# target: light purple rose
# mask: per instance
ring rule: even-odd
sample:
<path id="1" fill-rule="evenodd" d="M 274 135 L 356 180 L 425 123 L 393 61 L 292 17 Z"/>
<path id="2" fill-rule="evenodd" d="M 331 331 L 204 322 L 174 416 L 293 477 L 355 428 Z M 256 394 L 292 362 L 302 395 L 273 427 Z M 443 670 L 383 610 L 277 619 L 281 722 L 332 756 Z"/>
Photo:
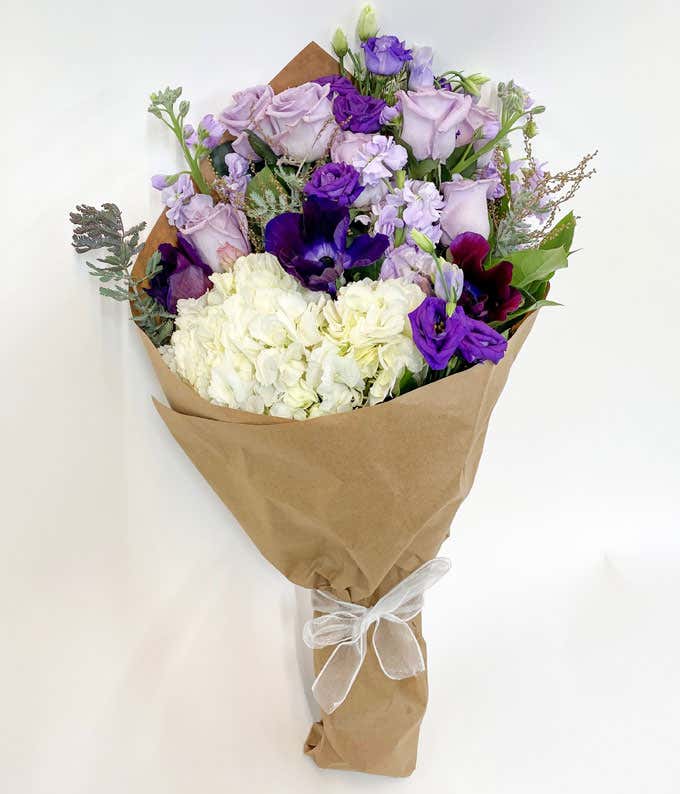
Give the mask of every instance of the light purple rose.
<path id="1" fill-rule="evenodd" d="M 402 139 L 410 145 L 417 160 L 431 159 L 441 161 L 446 160 L 457 145 L 457 135 L 461 125 L 469 113 L 472 102 L 472 97 L 445 90 L 430 89 L 414 92 L 399 91 L 397 95 L 401 102 L 403 119 Z"/>
<path id="2" fill-rule="evenodd" d="M 475 131 L 482 128 L 481 140 L 488 141 L 494 139 L 500 130 L 500 122 L 498 116 L 491 110 L 479 104 L 472 104 L 466 117 L 460 126 L 460 132 L 457 142 L 457 146 L 467 145 L 473 138 Z"/>
<path id="3" fill-rule="evenodd" d="M 457 235 L 466 232 L 473 232 L 488 238 L 490 231 L 490 226 L 487 203 L 487 194 L 490 184 L 494 184 L 495 180 L 483 179 L 475 181 L 468 179 L 460 178 L 454 181 L 443 183 L 440 188 L 445 198 L 445 205 L 440 218 L 440 227 L 442 231 L 441 241 L 447 247 Z"/>
<path id="4" fill-rule="evenodd" d="M 220 120 L 229 132 L 237 138 L 233 144 L 234 151 L 250 160 L 259 160 L 248 141 L 246 130 L 252 130 L 262 137 L 261 125 L 267 108 L 272 102 L 274 95 L 272 88 L 267 85 L 259 85 L 234 94 L 232 103 L 221 113 Z M 270 132 L 268 124 L 266 130 Z"/>
<path id="5" fill-rule="evenodd" d="M 333 112 L 332 103 L 328 98 L 329 86 L 315 83 L 306 83 L 301 86 L 290 88 L 276 95 L 266 111 L 264 121 L 269 123 L 272 133 L 263 137 L 277 154 L 284 154 L 298 162 L 319 160 L 327 153 L 333 136 L 338 129 Z"/>
<path id="6" fill-rule="evenodd" d="M 181 231 L 190 241 L 198 251 L 202 259 L 216 272 L 222 272 L 222 265 L 220 261 L 220 249 L 227 247 L 241 255 L 245 255 L 251 251 L 248 237 L 247 220 L 244 213 L 228 204 L 221 203 L 211 206 L 202 202 L 192 214 L 190 222 Z M 210 200 L 211 205 L 212 201 L 209 196 L 201 196 Z"/>
<path id="7" fill-rule="evenodd" d="M 417 91 L 426 90 L 432 88 L 434 84 L 433 61 L 433 50 L 429 47 L 418 47 L 414 52 L 413 60 L 410 66 L 408 87 L 410 91 Z"/>

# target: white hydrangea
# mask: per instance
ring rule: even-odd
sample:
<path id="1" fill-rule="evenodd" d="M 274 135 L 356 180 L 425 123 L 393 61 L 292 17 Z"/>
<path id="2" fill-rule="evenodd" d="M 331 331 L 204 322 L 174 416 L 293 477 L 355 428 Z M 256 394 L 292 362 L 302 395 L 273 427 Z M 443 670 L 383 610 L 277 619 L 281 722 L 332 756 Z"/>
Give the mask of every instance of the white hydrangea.
<path id="1" fill-rule="evenodd" d="M 176 327 L 170 345 L 160 350 L 167 365 L 206 399 L 216 404 L 258 413 L 298 419 L 351 410 L 366 404 L 372 405 L 388 398 L 407 369 L 419 377 L 425 362 L 412 341 L 408 315 L 425 297 L 418 287 L 401 279 L 374 282 L 367 279 L 341 288 L 335 302 L 327 294 L 309 291 L 285 272 L 270 254 L 252 254 L 237 260 L 230 271 L 210 276 L 215 288 L 198 299 L 179 300 Z"/>
<path id="2" fill-rule="evenodd" d="M 364 383 L 365 401 L 370 405 L 382 402 L 390 395 L 407 369 L 418 378 L 425 370 L 424 359 L 413 342 L 408 314 L 420 305 L 424 297 L 422 290 L 416 285 L 401 279 L 378 281 L 365 279 L 340 288 L 336 302 L 327 302 L 322 310 L 328 324 L 324 334 L 325 339 L 322 345 L 333 349 L 339 357 L 348 357 L 355 362 Z"/>

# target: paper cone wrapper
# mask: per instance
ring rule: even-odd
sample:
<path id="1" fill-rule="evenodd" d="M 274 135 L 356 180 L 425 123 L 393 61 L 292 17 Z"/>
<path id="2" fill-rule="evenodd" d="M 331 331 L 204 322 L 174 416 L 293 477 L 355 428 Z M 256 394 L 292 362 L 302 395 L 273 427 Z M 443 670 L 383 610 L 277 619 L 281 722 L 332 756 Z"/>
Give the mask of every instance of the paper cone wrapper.
<path id="1" fill-rule="evenodd" d="M 535 320 L 531 316 L 510 339 L 506 355 L 498 365 L 483 363 L 377 406 L 303 421 L 287 420 L 213 406 L 178 379 L 167 367 L 149 340 L 139 332 L 170 407 L 153 400 L 171 433 L 266 558 L 291 581 L 306 588 L 325 588 L 343 600 L 370 604 L 438 552 L 456 512 L 471 487 L 480 458 L 491 412 L 504 386 L 511 367 Z M 348 769 L 394 776 L 408 776 L 415 768 L 419 728 L 426 707 L 428 692 L 426 672 L 397 682 L 383 675 L 370 645 L 366 660 L 345 702 L 334 712 L 312 726 L 304 749 L 320 767 Z M 272 81 L 277 90 L 337 71 L 336 61 L 312 43 Z M 160 242 L 173 241 L 174 232 L 161 215 L 134 267 L 139 275 Z M 333 650 L 314 651 L 317 674 Z M 425 653 L 419 617 L 410 624 Z"/>

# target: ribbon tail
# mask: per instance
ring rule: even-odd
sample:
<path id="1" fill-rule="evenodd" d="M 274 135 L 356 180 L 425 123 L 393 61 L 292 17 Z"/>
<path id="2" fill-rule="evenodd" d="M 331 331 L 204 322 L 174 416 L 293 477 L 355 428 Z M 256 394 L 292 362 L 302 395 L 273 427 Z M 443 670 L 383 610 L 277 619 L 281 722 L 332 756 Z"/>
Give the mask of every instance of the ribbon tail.
<path id="1" fill-rule="evenodd" d="M 358 674 L 366 654 L 365 634 L 355 640 L 343 642 L 337 646 L 319 673 L 312 686 L 312 692 L 321 709 L 328 714 L 333 713 L 345 700 Z"/>
<path id="2" fill-rule="evenodd" d="M 413 676 L 425 670 L 425 663 L 420 646 L 410 626 L 399 619 L 387 615 L 382 617 L 375 629 L 372 640 L 374 649 L 381 668 L 386 676 L 395 680 L 399 680 Z"/>

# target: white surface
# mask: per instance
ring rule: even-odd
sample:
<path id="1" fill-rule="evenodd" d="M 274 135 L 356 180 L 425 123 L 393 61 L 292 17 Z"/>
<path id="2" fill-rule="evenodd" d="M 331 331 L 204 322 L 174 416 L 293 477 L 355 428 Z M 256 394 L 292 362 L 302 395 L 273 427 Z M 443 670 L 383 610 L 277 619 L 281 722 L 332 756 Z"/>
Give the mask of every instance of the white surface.
<path id="1" fill-rule="evenodd" d="M 399 0 L 380 9 L 385 29 L 436 47 L 441 64 L 520 80 L 548 107 L 535 148 L 554 165 L 565 166 L 599 146 L 599 175 L 577 197 L 579 254 L 555 282 L 553 296 L 566 305 L 541 316 L 495 413 L 477 482 L 443 551 L 454 558 L 454 571 L 429 596 L 425 614 L 432 698 L 423 727 L 418 771 L 406 782 L 319 770 L 300 753 L 310 719 L 296 654 L 295 589 L 267 565 L 169 435 L 148 398 L 160 392 L 122 308 L 98 299 L 96 285 L 69 249 L 67 213 L 77 201 L 120 203 L 129 221 L 154 220 L 160 209 L 147 179 L 178 158 L 164 127 L 145 112 L 147 94 L 160 86 L 182 84 L 197 116 L 222 108 L 233 90 L 269 78 L 311 38 L 325 43 L 337 23 L 350 24 L 359 5 L 289 0 L 280 3 L 78 2 L 4 5 L 1 38 L 3 214 L 1 523 L 0 576 L 0 790 L 9 794 L 183 794 L 187 792 L 386 792 L 675 794 L 680 788 L 679 475 L 677 190 L 677 7 L 670 2 L 491 2 L 475 4 Z"/>

